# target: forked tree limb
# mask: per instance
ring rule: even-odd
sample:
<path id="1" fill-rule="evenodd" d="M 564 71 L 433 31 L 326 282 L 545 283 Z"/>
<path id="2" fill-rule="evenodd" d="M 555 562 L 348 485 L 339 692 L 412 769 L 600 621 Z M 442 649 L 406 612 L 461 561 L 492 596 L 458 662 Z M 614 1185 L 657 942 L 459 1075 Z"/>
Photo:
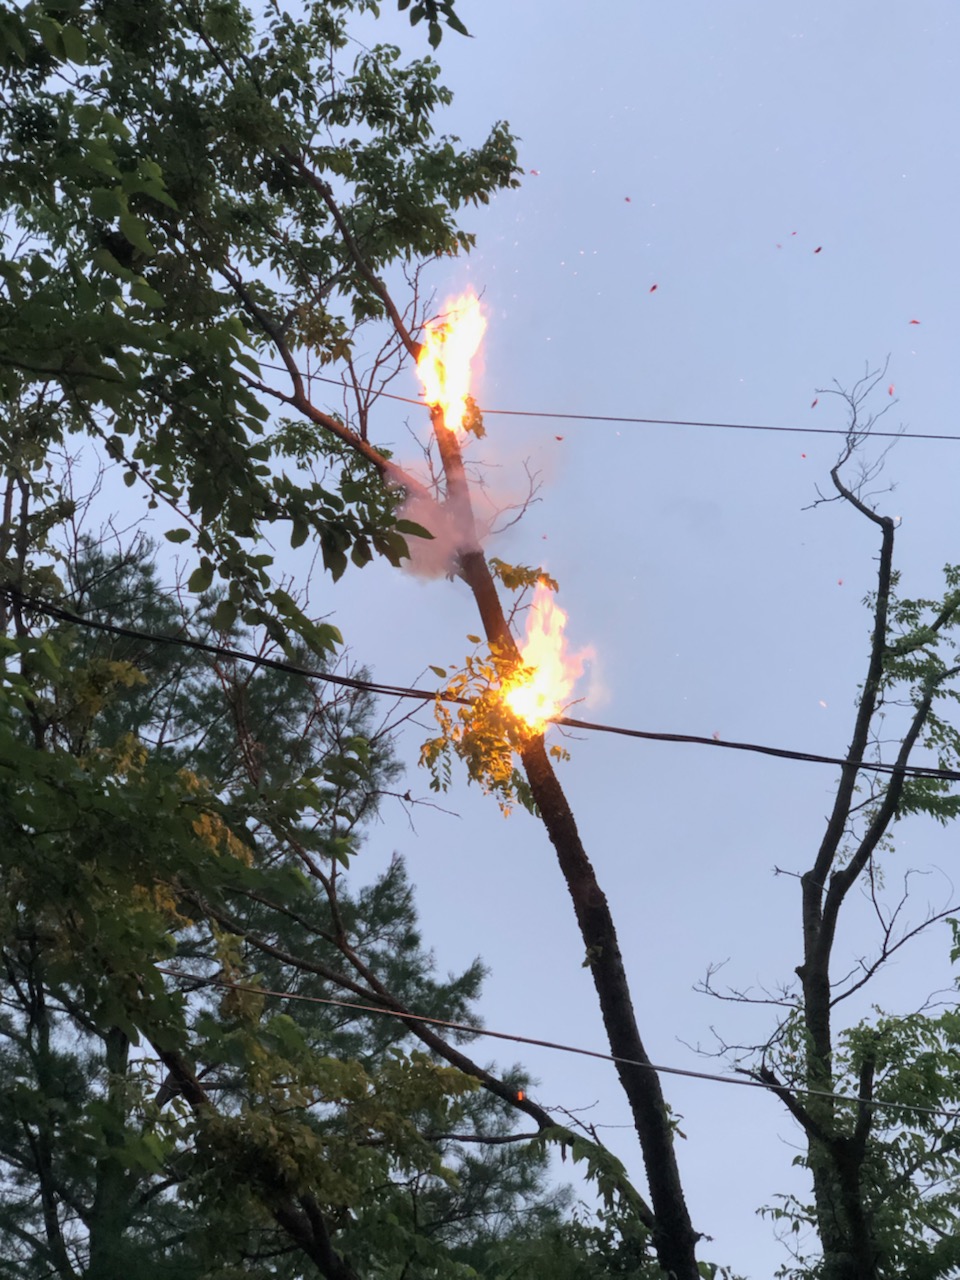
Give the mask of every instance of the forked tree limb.
<path id="1" fill-rule="evenodd" d="M 618 1064 L 617 1071 L 630 1106 L 643 1157 L 653 1214 L 652 1235 L 660 1267 L 675 1280 L 701 1280 L 694 1247 L 700 1237 L 693 1227 L 685 1199 L 673 1142 L 673 1128 L 659 1079 L 640 1036 L 629 985 L 610 907 L 582 842 L 572 812 L 550 762 L 542 735 L 531 736 L 519 752 L 528 783 L 554 849 L 573 904 L 612 1054 L 641 1065 Z M 430 416 L 445 475 L 445 506 L 453 514 L 460 541 L 456 570 L 472 591 L 488 642 L 508 658 L 519 660 L 519 651 L 509 627 L 495 583 L 479 541 L 457 434 L 446 427 L 441 410 L 435 408 Z M 385 286 L 365 261 L 328 187 L 296 153 L 284 152 L 288 161 L 326 202 L 356 268 L 381 299 L 407 353 L 415 359 L 420 354 Z M 293 381 L 293 395 L 272 392 L 376 465 L 383 480 L 390 484 L 394 470 L 363 439 L 313 408 L 290 364 L 288 350 L 285 363 Z M 274 330 L 263 329 L 275 344 L 286 340 Z"/>

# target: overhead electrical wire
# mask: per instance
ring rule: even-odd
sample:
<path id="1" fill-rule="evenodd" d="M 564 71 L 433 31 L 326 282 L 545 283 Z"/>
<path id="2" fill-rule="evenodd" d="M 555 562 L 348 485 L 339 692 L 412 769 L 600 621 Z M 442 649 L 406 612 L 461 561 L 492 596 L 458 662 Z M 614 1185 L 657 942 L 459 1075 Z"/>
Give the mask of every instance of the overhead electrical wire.
<path id="1" fill-rule="evenodd" d="M 480 407 L 481 416 L 502 416 L 616 424 L 688 427 L 762 432 L 848 436 L 850 432 L 848 428 L 838 428 L 732 422 L 670 419 L 648 417 L 571 413 L 548 410 L 499 409 Z M 960 442 L 960 435 L 870 429 L 868 433 L 871 437 L 898 439 L 910 439 Z M 429 405 L 423 400 L 382 390 L 371 393 L 374 399 L 383 398 L 428 409 Z M 304 375 L 305 381 L 318 381 L 347 390 L 348 385 L 337 379 L 317 374 L 309 373 Z M 263 363 L 260 367 L 279 372 L 288 372 L 285 367 Z"/>
<path id="2" fill-rule="evenodd" d="M 378 682 L 326 672 L 287 661 L 181 635 L 164 635 L 87 617 L 49 601 L 24 595 L 8 585 L 0 588 L 0 593 L 18 601 L 24 607 L 75 626 L 149 643 L 175 645 L 214 656 L 280 671 L 333 685 L 395 698 L 434 702 L 438 699 L 453 704 L 472 705 L 472 699 L 446 693 Z M 647 741 L 680 743 L 749 752 L 783 759 L 845 767 L 855 764 L 858 770 L 952 782 L 960 781 L 960 771 L 920 765 L 900 765 L 868 760 L 852 761 L 839 757 L 718 738 L 629 728 L 556 715 L 548 723 L 573 730 L 604 733 Z"/>
<path id="3" fill-rule="evenodd" d="M 481 409 L 481 416 L 502 416 L 544 418 L 559 420 L 600 422 L 620 424 L 656 425 L 783 433 L 832 435 L 846 436 L 851 434 L 848 428 L 833 428 L 737 423 L 713 421 L 681 420 L 639 417 L 565 413 L 552 411 L 497 410 L 499 409 Z M 872 429 L 868 432 L 853 433 L 888 438 L 960 441 L 960 436 L 934 433 L 918 433 Z"/>
<path id="4" fill-rule="evenodd" d="M 262 996 L 306 1002 L 395 1018 L 407 1022 L 420 1022 L 481 1037 L 492 1038 L 587 1057 L 665 1074 L 801 1097 L 816 1097 L 860 1106 L 960 1119 L 960 1110 L 875 1099 L 868 1099 L 802 1086 L 766 1082 L 752 1078 L 699 1071 L 692 1069 L 640 1061 L 602 1051 L 539 1038 L 485 1028 L 428 1015 L 340 999 L 287 991 L 278 991 L 251 983 L 187 973 L 164 966 L 156 966 L 159 972 L 181 981 L 196 984 L 195 989 L 207 985 L 253 993 Z"/>

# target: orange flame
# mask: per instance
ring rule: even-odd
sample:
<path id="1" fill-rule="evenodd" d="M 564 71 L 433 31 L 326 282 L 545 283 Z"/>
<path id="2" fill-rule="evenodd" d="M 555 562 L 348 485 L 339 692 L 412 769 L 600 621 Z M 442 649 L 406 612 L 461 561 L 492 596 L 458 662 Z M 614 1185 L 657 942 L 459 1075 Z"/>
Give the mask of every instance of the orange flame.
<path id="1" fill-rule="evenodd" d="M 474 293 L 468 292 L 446 304 L 444 314 L 425 327 L 417 368 L 424 390 L 427 404 L 441 407 L 446 427 L 455 432 L 460 430 L 466 413 L 466 400 L 470 385 L 471 362 L 478 351 L 488 323 L 481 312 L 479 300 Z"/>
<path id="2" fill-rule="evenodd" d="M 566 613 L 555 604 L 550 588 L 538 583 L 528 615 L 526 640 L 520 649 L 523 666 L 531 669 L 528 675 L 522 675 L 504 685 L 503 698 L 509 709 L 535 733 L 542 733 L 549 719 L 560 714 L 570 701 L 575 682 L 582 673 L 585 662 L 591 655 L 589 649 L 575 654 L 568 652 L 563 632 L 567 619 Z"/>

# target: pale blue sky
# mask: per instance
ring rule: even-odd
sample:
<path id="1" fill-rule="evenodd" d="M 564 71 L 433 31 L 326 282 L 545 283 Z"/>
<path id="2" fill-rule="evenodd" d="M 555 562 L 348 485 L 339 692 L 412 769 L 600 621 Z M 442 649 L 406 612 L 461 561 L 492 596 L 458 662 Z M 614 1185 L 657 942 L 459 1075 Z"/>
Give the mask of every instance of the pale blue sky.
<path id="1" fill-rule="evenodd" d="M 888 355 L 897 402 L 884 425 L 958 433 L 954 376 L 958 332 L 958 18 L 949 0 L 924 3 L 585 3 L 460 3 L 474 40 L 446 36 L 438 55 L 457 98 L 447 128 L 475 142 L 494 118 L 507 118 L 522 139 L 523 188 L 466 220 L 479 234 L 476 253 L 437 275 L 439 289 L 482 288 L 490 319 L 479 401 L 490 407 L 821 426 L 845 424 L 840 405 L 814 392 L 835 377 L 847 385 Z M 836 506 L 803 512 L 827 478 L 839 441 L 824 437 L 490 418 L 482 455 L 499 464 L 495 483 L 515 493 L 524 456 L 543 471 L 542 501 L 493 552 L 546 566 L 559 578 L 572 642 L 597 650 L 596 678 L 608 695 L 583 714 L 619 724 L 843 753 L 869 632 L 862 599 L 873 583 L 875 539 L 865 521 Z M 711 1069 L 682 1042 L 709 1042 L 712 1023 L 730 1039 L 762 1039 L 770 1020 L 692 993 L 708 964 L 731 957 L 724 974 L 737 986 L 789 979 L 800 955 L 797 885 L 771 869 L 807 867 L 830 800 L 833 769 L 697 748 L 592 737 L 577 743 L 561 775 L 616 915 L 647 1046 L 655 1061 Z M 492 969 L 482 1010 L 490 1026 L 604 1049 L 604 1038 L 569 905 L 543 831 L 523 813 L 504 822 L 495 806 L 460 785 L 448 799 L 460 818 L 420 811 L 415 836 L 390 809 L 374 835 L 367 866 L 398 848 L 409 861 L 428 936 L 444 969 L 481 954 Z M 774 1099 L 713 1085 L 667 1080 L 667 1095 L 684 1117 L 680 1157 L 696 1226 L 716 1238 L 707 1255 L 762 1280 L 785 1256 L 755 1208 L 802 1183 L 789 1166 L 799 1136 Z M 403 682 L 464 655 L 477 620 L 464 587 L 370 568 L 313 593 L 316 608 L 334 608 L 356 656 L 384 680 Z M 890 456 L 886 476 L 898 484 L 885 509 L 904 518 L 899 549 L 909 595 L 936 593 L 942 563 L 958 556 L 956 497 L 960 444 L 902 441 Z M 540 1077 L 539 1102 L 579 1108 L 598 1124 L 628 1125 L 612 1067 L 546 1053 L 510 1054 L 491 1042 L 489 1057 L 521 1057 Z M 905 1010 L 950 980 L 944 928 L 878 983 L 876 999 Z M 909 866 L 943 868 L 924 883 L 941 906 L 954 873 L 956 833 L 904 822 L 890 882 Z M 602 1131 L 642 1184 L 637 1144 L 629 1127 Z M 869 917 L 860 908 L 839 953 L 856 957 L 870 947 Z M 406 449 L 403 415 L 384 405 L 374 430 Z M 385 28 L 411 50 L 421 42 L 390 14 Z M 413 769 L 417 732 L 403 744 Z"/>

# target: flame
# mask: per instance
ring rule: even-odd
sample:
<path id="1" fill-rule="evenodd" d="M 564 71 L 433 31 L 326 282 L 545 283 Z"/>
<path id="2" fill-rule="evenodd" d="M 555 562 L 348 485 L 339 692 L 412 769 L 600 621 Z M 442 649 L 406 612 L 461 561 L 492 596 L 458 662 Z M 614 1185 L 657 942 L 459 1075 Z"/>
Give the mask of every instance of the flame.
<path id="1" fill-rule="evenodd" d="M 446 428 L 456 432 L 461 429 L 466 411 L 466 400 L 470 385 L 471 362 L 478 350 L 488 324 L 481 311 L 479 300 L 474 293 L 469 292 L 447 302 L 442 316 L 428 323 L 423 334 L 422 348 L 417 363 L 418 374 L 422 382 L 427 403 L 442 408 Z"/>
<path id="2" fill-rule="evenodd" d="M 591 655 L 589 650 L 570 654 L 563 633 L 567 619 L 566 613 L 555 604 L 550 588 L 538 583 L 528 615 L 526 641 L 521 647 L 522 664 L 531 672 L 507 683 L 504 687 L 502 696 L 509 709 L 535 733 L 542 733 L 549 719 L 560 714 L 570 702 L 575 682 L 582 673 L 585 662 Z"/>

